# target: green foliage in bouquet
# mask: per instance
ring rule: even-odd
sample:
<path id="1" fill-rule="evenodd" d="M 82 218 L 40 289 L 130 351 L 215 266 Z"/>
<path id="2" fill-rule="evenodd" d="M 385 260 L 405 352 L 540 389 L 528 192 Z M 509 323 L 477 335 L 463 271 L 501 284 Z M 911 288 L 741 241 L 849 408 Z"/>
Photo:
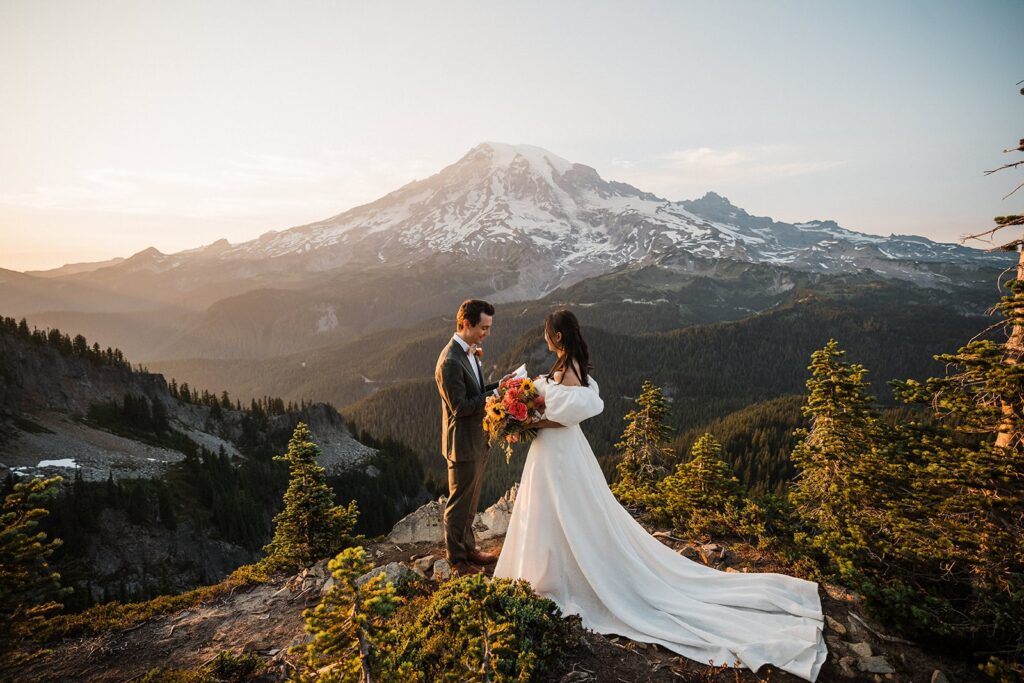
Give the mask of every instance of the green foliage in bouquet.
<path id="1" fill-rule="evenodd" d="M 501 683 L 530 680 L 532 674 L 543 670 L 561 651 L 568 637 L 568 629 L 555 602 L 536 596 L 528 582 L 521 580 L 493 579 L 477 574 L 445 582 L 431 597 L 424 597 L 410 604 L 410 613 L 419 613 L 403 629 L 400 656 L 428 681 L 477 682 Z"/>
<path id="2" fill-rule="evenodd" d="M 268 553 L 263 564 L 270 570 L 293 571 L 309 565 L 320 559 L 333 556 L 341 550 L 361 541 L 352 533 L 358 518 L 358 509 L 354 500 L 347 506 L 334 505 L 334 493 L 327 483 L 325 470 L 315 462 L 320 448 L 313 442 L 307 426 L 301 422 L 296 426 L 285 455 L 274 458 L 288 462 L 290 470 L 289 484 L 284 496 L 284 509 L 274 518 L 275 530 L 273 540 L 263 549 Z"/>
<path id="3" fill-rule="evenodd" d="M 41 637 L 51 614 L 61 607 L 59 599 L 69 591 L 60 587 L 60 575 L 50 568 L 49 558 L 62 541 L 58 539 L 47 540 L 46 534 L 34 531 L 39 519 L 49 514 L 42 504 L 43 499 L 53 494 L 61 477 L 37 479 L 15 484 L 12 492 L 5 496 L 0 517 L 0 676 L 6 668 L 14 668 L 44 653 L 39 649 L 29 653 L 23 649 Z"/>
<path id="4" fill-rule="evenodd" d="M 657 482 L 666 472 L 665 464 L 672 458 L 673 452 L 669 442 L 671 428 L 666 424 L 669 410 L 668 402 L 660 388 L 645 380 L 642 386 L 641 394 L 636 400 L 637 408 L 629 412 L 624 418 L 627 424 L 620 440 L 615 446 L 622 456 L 617 466 L 618 479 L 612 486 L 612 491 L 622 504 L 631 507 L 648 507 Z"/>

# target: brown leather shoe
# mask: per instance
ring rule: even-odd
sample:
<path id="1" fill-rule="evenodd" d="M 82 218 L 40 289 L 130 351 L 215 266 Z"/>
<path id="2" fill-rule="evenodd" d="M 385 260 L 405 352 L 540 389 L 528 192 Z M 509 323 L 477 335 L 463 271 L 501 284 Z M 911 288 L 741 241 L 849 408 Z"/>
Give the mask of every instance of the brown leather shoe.
<path id="1" fill-rule="evenodd" d="M 468 559 L 472 562 L 483 565 L 494 563 L 498 560 L 498 555 L 475 550 L 468 554 Z"/>
<path id="2" fill-rule="evenodd" d="M 457 562 L 452 567 L 452 574 L 455 576 L 463 576 L 481 573 L 483 569 L 473 564 L 466 562 Z"/>

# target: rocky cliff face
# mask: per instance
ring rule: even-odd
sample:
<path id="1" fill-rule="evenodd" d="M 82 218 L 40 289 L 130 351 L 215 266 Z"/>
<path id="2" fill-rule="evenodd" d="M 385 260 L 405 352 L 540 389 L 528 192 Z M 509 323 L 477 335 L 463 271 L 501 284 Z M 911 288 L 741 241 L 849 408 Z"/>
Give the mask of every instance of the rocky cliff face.
<path id="1" fill-rule="evenodd" d="M 88 536 L 80 561 L 89 567 L 92 579 L 76 586 L 76 590 L 88 589 L 94 601 L 101 602 L 157 593 L 180 593 L 198 586 L 216 582 L 239 566 L 256 561 L 261 554 L 230 543 L 212 538 L 195 528 L 190 520 L 181 520 L 173 531 L 160 526 L 141 527 L 132 523 L 119 511 L 107 509 L 101 512 L 96 532 Z"/>
<path id="2" fill-rule="evenodd" d="M 164 376 L 117 366 L 95 364 L 86 358 L 61 354 L 56 349 L 0 333 L 0 475 L 9 469 L 22 474 L 32 474 L 47 470 L 78 470 L 86 480 L 104 480 L 112 472 L 116 478 L 158 477 L 170 465 L 184 458 L 180 451 L 145 443 L 90 426 L 81 421 L 92 405 L 112 401 L 120 403 L 127 394 L 163 405 L 171 426 L 197 444 L 215 453 L 222 449 L 230 456 L 237 456 L 244 429 L 244 412 L 224 408 L 214 420 L 212 407 L 179 401 L 170 394 Z M 268 417 L 268 431 L 284 431 L 297 419 L 307 423 L 322 452 L 319 461 L 332 475 L 357 465 L 377 452 L 354 439 L 338 412 L 326 404 L 314 404 L 294 414 Z"/>

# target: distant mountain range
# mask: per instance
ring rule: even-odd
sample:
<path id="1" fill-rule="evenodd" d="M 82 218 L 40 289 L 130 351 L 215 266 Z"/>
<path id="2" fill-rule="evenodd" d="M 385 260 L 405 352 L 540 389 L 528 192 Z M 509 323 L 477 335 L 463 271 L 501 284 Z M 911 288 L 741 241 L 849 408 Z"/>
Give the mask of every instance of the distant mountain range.
<path id="1" fill-rule="evenodd" d="M 831 220 L 790 224 L 752 216 L 712 191 L 695 201 L 669 201 L 624 183 L 604 180 L 592 167 L 569 161 L 536 146 L 483 143 L 470 150 L 462 159 L 425 180 L 413 182 L 371 203 L 319 222 L 276 233 L 229 248 L 222 244 L 217 253 L 224 260 L 302 259 L 309 269 L 346 264 L 409 263 L 436 253 L 456 253 L 476 258 L 516 263 L 521 269 L 521 280 L 497 299 L 532 299 L 553 289 L 624 264 L 671 261 L 682 256 L 780 264 L 811 271 L 832 272 L 870 269 L 883 274 L 923 283 L 949 281 L 935 263 L 991 263 L 991 257 L 977 250 L 912 236 L 874 236 L 843 229 Z"/>
<path id="2" fill-rule="evenodd" d="M 877 236 L 853 232 L 825 219 L 791 224 L 751 215 L 713 192 L 693 201 L 670 201 L 620 182 L 603 180 L 592 167 L 570 162 L 537 146 L 482 143 L 434 175 L 408 184 L 375 201 L 315 223 L 267 233 L 257 239 L 233 245 L 223 239 L 201 248 L 165 255 L 152 247 L 126 258 L 31 273 L 0 271 L 0 313 L 31 317 L 35 323 L 79 330 L 140 360 L 195 358 L 258 358 L 338 344 L 377 331 L 410 325 L 449 312 L 470 294 L 500 302 L 537 300 L 595 277 L 654 266 L 681 279 L 730 277 L 752 266 L 784 283 L 811 275 L 902 280 L 922 286 L 949 290 L 990 282 L 1008 257 L 915 236 Z M 727 320 L 762 309 L 747 303 L 719 313 Z"/>

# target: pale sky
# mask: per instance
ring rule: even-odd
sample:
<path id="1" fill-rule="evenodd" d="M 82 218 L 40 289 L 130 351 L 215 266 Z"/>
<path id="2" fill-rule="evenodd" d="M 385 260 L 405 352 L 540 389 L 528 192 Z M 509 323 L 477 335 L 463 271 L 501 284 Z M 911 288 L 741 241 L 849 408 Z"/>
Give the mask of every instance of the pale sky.
<path id="1" fill-rule="evenodd" d="M 1024 195 L 1000 199 L 1024 179 L 1024 173 L 1009 171 L 985 177 L 982 172 L 1023 156 L 1000 153 L 1024 135 L 1024 100 L 1015 84 L 1024 78 L 1024 55 L 1018 33 L 1024 22 L 1024 1 L 928 2 L 557 2 L 280 2 L 0 0 L 0 268 L 23 270 L 129 255 L 150 246 L 172 253 L 225 238 L 235 242 L 328 217 L 440 170 L 484 140 L 532 144 L 671 200 L 691 199 L 714 190 L 751 213 L 792 222 L 827 218 L 861 232 L 921 234 L 945 242 L 991 224 L 991 216 L 1020 210 Z"/>

